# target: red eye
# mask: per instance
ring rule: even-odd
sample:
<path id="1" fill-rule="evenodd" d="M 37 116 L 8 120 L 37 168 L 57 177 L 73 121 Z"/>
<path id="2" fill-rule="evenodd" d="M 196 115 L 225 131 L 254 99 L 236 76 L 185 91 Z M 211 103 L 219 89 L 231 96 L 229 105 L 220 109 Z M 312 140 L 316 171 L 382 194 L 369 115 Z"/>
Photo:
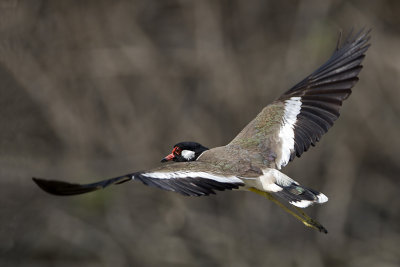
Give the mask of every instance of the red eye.
<path id="1" fill-rule="evenodd" d="M 179 147 L 175 147 L 172 152 L 174 154 L 180 155 L 181 151 L 181 148 Z"/>

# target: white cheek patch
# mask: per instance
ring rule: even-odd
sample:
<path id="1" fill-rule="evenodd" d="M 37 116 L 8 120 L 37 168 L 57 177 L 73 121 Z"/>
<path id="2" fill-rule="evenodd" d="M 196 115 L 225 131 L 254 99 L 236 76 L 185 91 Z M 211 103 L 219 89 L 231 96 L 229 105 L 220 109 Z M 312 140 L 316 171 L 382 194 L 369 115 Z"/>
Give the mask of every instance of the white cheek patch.
<path id="1" fill-rule="evenodd" d="M 194 159 L 195 157 L 195 152 L 190 150 L 182 150 L 181 155 L 183 157 L 187 160 L 189 161 Z"/>
<path id="2" fill-rule="evenodd" d="M 281 145 L 281 156 L 276 159 L 276 164 L 278 169 L 287 165 L 290 159 L 290 156 L 294 149 L 294 126 L 297 120 L 297 116 L 300 112 L 302 103 L 301 102 L 301 97 L 292 97 L 285 101 L 285 106 L 284 113 L 282 121 L 282 125 L 279 132 L 279 136 Z"/>

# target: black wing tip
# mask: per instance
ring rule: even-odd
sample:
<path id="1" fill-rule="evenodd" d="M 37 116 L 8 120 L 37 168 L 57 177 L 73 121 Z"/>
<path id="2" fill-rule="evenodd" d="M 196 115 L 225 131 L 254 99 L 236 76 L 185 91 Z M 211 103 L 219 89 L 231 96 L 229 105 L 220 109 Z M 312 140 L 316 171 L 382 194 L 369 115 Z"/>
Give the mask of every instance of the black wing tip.
<path id="1" fill-rule="evenodd" d="M 82 194 L 98 190 L 109 186 L 115 184 L 121 184 L 126 182 L 132 180 L 136 173 L 132 173 L 134 174 L 130 174 L 108 179 L 93 183 L 87 184 L 79 184 L 66 182 L 62 181 L 50 180 L 39 178 L 32 177 L 32 180 L 42 189 L 48 193 L 55 195 L 62 196 L 75 195 Z"/>
<path id="2" fill-rule="evenodd" d="M 43 190 L 49 193 L 52 193 L 49 191 L 53 191 L 51 189 L 51 186 L 49 186 L 49 180 L 44 179 L 40 178 L 32 177 L 32 179 L 38 187 L 39 187 Z"/>
<path id="3" fill-rule="evenodd" d="M 74 184 L 66 182 L 61 181 L 49 180 L 40 178 L 32 177 L 32 179 L 41 189 L 50 194 L 60 196 L 65 196 L 81 194 L 90 192 L 99 189 L 99 187 L 86 187 L 78 184 Z"/>
<path id="4" fill-rule="evenodd" d="M 340 29 L 338 34 L 338 38 L 336 47 L 336 51 L 340 49 L 343 35 L 343 31 L 344 30 Z"/>
<path id="5" fill-rule="evenodd" d="M 53 181 L 45 179 L 40 178 L 32 177 L 32 179 L 38 187 L 42 189 L 44 191 L 50 194 L 57 195 L 59 195 L 57 191 L 56 189 L 55 191 L 53 184 L 57 181 Z"/>
<path id="6" fill-rule="evenodd" d="M 362 69 L 362 62 L 366 55 L 367 50 L 371 46 L 370 42 L 372 29 L 365 30 L 365 26 L 359 31 L 354 34 L 353 28 L 344 39 L 340 29 L 337 43 L 333 53 L 329 59 L 311 74 L 280 96 L 277 100 L 284 100 L 294 96 L 304 96 L 304 90 L 307 90 L 309 86 L 322 85 L 317 81 L 322 80 L 326 80 L 325 83 L 333 84 L 336 81 L 344 80 L 343 74 L 344 76 L 348 70 L 358 70 L 358 72 Z M 346 64 L 350 67 L 344 69 L 338 73 L 334 73 L 331 71 L 341 67 L 343 68 L 343 64 Z M 358 76 L 357 72 L 353 75 L 349 75 L 349 78 Z M 334 78 L 333 80 L 328 78 Z"/>
<path id="7" fill-rule="evenodd" d="M 365 26 L 358 31 L 354 35 L 354 31 L 352 27 L 351 31 L 347 34 L 347 36 L 342 44 L 342 31 L 340 31 L 338 40 L 335 52 L 336 52 L 342 49 L 346 49 L 346 46 L 351 47 L 357 46 L 362 47 L 368 47 L 372 44 L 369 43 L 371 36 L 372 28 L 368 28 L 367 31 Z"/>

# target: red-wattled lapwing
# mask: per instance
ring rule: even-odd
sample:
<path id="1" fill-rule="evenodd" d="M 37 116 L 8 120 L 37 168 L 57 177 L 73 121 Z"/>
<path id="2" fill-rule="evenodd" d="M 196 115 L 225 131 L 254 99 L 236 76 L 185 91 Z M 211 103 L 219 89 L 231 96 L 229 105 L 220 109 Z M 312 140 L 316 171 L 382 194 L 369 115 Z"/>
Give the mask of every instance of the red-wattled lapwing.
<path id="1" fill-rule="evenodd" d="M 49 193 L 57 195 L 74 195 L 90 192 L 115 184 L 119 184 L 132 180 L 138 180 L 148 185 L 190 196 L 204 196 L 215 193 L 214 190 L 239 189 L 251 191 L 264 196 L 273 201 L 308 226 L 327 233 L 323 226 L 309 217 L 299 209 L 307 207 L 315 203 L 321 204 L 329 200 L 325 195 L 315 190 L 302 186 L 279 170 L 318 142 L 323 134 L 327 132 L 339 115 L 339 110 L 343 101 L 349 97 L 352 88 L 358 81 L 358 75 L 362 68 L 361 63 L 369 46 L 369 32 L 360 31 L 356 36 L 349 35 L 344 43 L 340 46 L 340 37 L 336 49 L 330 59 L 305 79 L 286 92 L 271 104 L 267 106 L 227 145 L 210 149 L 194 142 L 182 142 L 175 145 L 171 153 L 161 161 L 170 162 L 152 170 L 136 172 L 90 184 L 73 184 L 65 182 L 33 178 L 37 185 Z M 279 196 L 295 206 L 293 211 L 279 202 L 273 195 Z"/>

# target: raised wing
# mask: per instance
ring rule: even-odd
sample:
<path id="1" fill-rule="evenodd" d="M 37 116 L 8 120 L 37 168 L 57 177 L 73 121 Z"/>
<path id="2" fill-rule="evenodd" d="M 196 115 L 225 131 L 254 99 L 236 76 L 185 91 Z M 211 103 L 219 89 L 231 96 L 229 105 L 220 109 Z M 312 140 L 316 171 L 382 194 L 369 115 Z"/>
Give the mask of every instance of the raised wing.
<path id="1" fill-rule="evenodd" d="M 220 191 L 228 189 L 236 189 L 244 184 L 242 180 L 233 175 L 222 174 L 222 172 L 206 163 L 198 162 L 186 162 L 184 163 L 177 163 L 167 164 L 159 168 L 143 172 L 138 172 L 89 184 L 82 184 L 70 183 L 62 181 L 48 180 L 37 178 L 33 178 L 36 184 L 46 192 L 56 195 L 74 195 L 86 193 L 98 190 L 116 184 L 120 184 L 132 180 L 138 180 L 147 185 L 157 187 L 166 190 L 177 192 L 189 196 L 202 196 L 211 194 L 215 194 L 215 189 Z"/>
<path id="2" fill-rule="evenodd" d="M 230 144 L 235 145 L 261 153 L 266 160 L 279 169 L 285 166 L 293 159 L 309 149 L 310 145 L 314 146 L 333 124 L 339 116 L 339 110 L 343 101 L 349 97 L 352 88 L 358 80 L 358 75 L 362 68 L 361 64 L 369 47 L 370 31 L 361 31 L 354 36 L 349 35 L 343 45 L 340 47 L 340 38 L 337 47 L 330 59 L 305 79 L 286 92 L 282 96 L 262 110 L 242 131 Z"/>

